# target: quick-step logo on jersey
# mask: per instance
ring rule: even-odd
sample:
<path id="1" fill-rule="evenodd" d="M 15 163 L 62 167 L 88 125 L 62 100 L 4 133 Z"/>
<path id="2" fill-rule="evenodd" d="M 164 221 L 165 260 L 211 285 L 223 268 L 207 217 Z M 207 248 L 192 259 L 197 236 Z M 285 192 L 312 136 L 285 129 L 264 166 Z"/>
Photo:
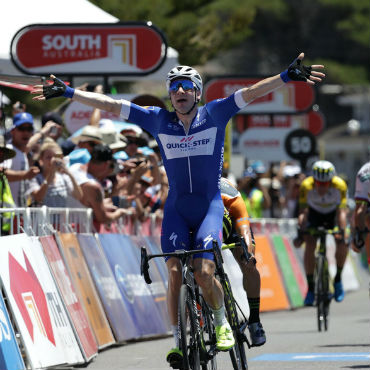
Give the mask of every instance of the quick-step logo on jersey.
<path id="1" fill-rule="evenodd" d="M 163 134 L 159 134 L 158 136 L 160 140 L 167 159 L 172 159 L 185 157 L 190 156 L 209 155 L 213 155 L 215 145 L 217 130 L 216 126 L 188 136 L 179 136 Z"/>

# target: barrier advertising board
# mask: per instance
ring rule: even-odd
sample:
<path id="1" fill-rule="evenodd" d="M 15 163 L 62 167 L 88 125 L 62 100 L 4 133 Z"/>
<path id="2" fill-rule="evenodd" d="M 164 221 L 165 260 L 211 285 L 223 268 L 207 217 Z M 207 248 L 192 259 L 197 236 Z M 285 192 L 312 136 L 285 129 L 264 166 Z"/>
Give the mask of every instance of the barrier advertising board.
<path id="1" fill-rule="evenodd" d="M 246 293 L 243 287 L 243 275 L 240 269 L 238 264 L 230 250 L 223 250 L 222 254 L 224 262 L 224 268 L 229 278 L 232 287 L 232 291 L 235 298 L 242 311 L 246 317 L 249 317 L 249 306 Z M 241 316 L 240 319 L 244 319 Z"/>
<path id="2" fill-rule="evenodd" d="M 78 234 L 77 237 L 92 277 L 109 321 L 116 340 L 118 342 L 139 337 L 137 330 L 132 321 L 128 310 L 124 302 L 116 281 L 113 274 L 108 261 L 100 245 L 100 242 L 91 234 Z"/>
<path id="3" fill-rule="evenodd" d="M 162 278 L 162 275 L 158 267 L 160 263 L 164 264 L 164 258 L 156 258 L 157 262 L 151 261 L 150 268 L 150 272 L 152 283 L 147 286 L 151 293 L 156 307 L 159 311 L 162 317 L 162 321 L 165 327 L 165 331 L 169 331 L 171 329 L 169 320 L 168 319 L 168 313 L 166 295 L 167 297 L 167 282 L 165 283 Z M 136 247 L 134 254 L 135 254 L 138 266 L 140 266 L 141 261 L 141 247 L 144 246 L 148 248 L 147 238 L 140 236 L 131 236 L 131 240 Z"/>
<path id="4" fill-rule="evenodd" d="M 261 235 L 255 235 L 256 249 L 255 255 L 257 263 L 257 268 L 260 273 L 261 279 L 261 302 L 260 311 L 266 311 L 289 309 L 289 301 L 287 295 L 286 295 L 284 286 L 273 251 L 272 247 L 267 236 Z"/>
<path id="5" fill-rule="evenodd" d="M 290 263 L 302 296 L 303 298 L 306 294 L 307 290 L 308 287 L 306 278 L 303 267 L 301 264 L 296 252 L 293 248 L 288 238 L 284 236 L 282 236 L 283 241 L 285 245 L 285 247 L 289 257 Z"/>
<path id="6" fill-rule="evenodd" d="M 3 298 L 1 294 L 1 286 L 0 289 L 0 370 L 24 370 L 25 366 L 19 349 L 17 343 L 15 336 L 5 305 Z"/>
<path id="7" fill-rule="evenodd" d="M 161 314 L 157 308 L 150 290 L 140 273 L 140 266 L 136 254 L 136 248 L 132 241 L 130 236 L 115 234 L 99 234 L 100 241 L 108 260 L 126 304 L 129 308 L 132 319 L 139 330 L 141 336 L 149 336 L 167 333 L 166 326 L 163 322 Z"/>
<path id="8" fill-rule="evenodd" d="M 97 354 L 98 349 L 96 341 L 91 327 L 77 295 L 76 290 L 68 273 L 53 236 L 52 235 L 39 237 L 40 241 L 57 285 L 77 335 L 85 360 L 88 361 Z"/>
<path id="9" fill-rule="evenodd" d="M 285 244 L 283 240 L 281 235 L 273 234 L 271 237 L 276 255 L 279 262 L 280 269 L 282 273 L 283 278 L 290 302 L 291 306 L 294 308 L 298 307 L 303 306 L 303 297 L 300 290 L 286 249 Z"/>
<path id="10" fill-rule="evenodd" d="M 25 234 L 18 234 L 2 237 L 2 244 L 0 250 L 0 274 L 10 306 L 24 343 L 28 359 L 33 368 L 41 368 L 65 364 L 85 363 L 60 297 L 42 250 L 41 244 L 36 237 L 29 237 Z"/>
<path id="11" fill-rule="evenodd" d="M 114 338 L 97 292 L 80 248 L 76 235 L 72 233 L 56 233 L 56 239 L 62 256 L 66 265 L 82 304 L 85 310 L 98 343 L 98 348 L 103 348 L 115 343 Z"/>
<path id="12" fill-rule="evenodd" d="M 160 238 L 153 236 L 147 236 L 149 237 L 145 237 L 146 243 L 146 245 L 150 254 L 158 254 L 162 253 L 162 251 L 160 247 Z M 157 258 L 153 260 L 152 260 L 156 265 L 160 274 L 165 287 L 169 286 L 168 285 L 168 273 L 166 265 L 164 259 Z"/>

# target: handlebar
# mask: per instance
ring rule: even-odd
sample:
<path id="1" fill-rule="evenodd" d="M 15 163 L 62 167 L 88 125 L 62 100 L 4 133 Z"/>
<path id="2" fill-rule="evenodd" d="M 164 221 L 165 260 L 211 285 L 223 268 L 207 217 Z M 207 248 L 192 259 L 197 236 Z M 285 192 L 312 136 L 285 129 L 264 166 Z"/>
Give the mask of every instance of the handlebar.
<path id="1" fill-rule="evenodd" d="M 245 257 L 248 263 L 252 255 L 248 251 L 245 245 L 245 241 L 242 237 L 240 242 L 226 244 L 222 244 L 221 249 L 219 248 L 216 240 L 213 240 L 213 244 L 212 248 L 210 248 L 199 250 L 189 250 L 191 251 L 183 250 L 177 250 L 173 252 L 168 253 L 154 254 L 148 255 L 147 251 L 145 247 L 141 247 L 141 257 L 140 270 L 141 274 L 144 278 L 145 282 L 148 284 L 152 283 L 149 272 L 149 263 L 150 259 L 160 257 L 176 257 L 182 259 L 189 256 L 196 254 L 207 252 L 213 253 L 215 257 L 215 261 L 216 265 L 223 264 L 223 259 L 221 254 L 221 250 L 230 249 L 236 248 L 242 246 L 243 248 Z"/>

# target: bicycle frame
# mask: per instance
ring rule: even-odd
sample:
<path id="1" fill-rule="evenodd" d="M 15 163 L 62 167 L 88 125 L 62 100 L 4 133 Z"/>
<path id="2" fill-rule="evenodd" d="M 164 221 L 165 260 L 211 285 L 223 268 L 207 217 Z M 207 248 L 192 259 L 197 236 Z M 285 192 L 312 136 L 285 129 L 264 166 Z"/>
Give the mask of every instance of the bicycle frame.
<path id="1" fill-rule="evenodd" d="M 317 243 L 315 270 L 315 298 L 317 310 L 317 317 L 318 331 L 322 331 L 323 327 L 326 332 L 328 329 L 329 308 L 331 299 L 330 286 L 330 279 L 328 263 L 326 252 L 326 236 L 339 234 L 337 230 L 327 229 L 324 227 L 317 227 L 316 229 L 311 229 L 307 233 L 318 238 Z"/>
<path id="2" fill-rule="evenodd" d="M 193 275 L 191 271 L 189 262 L 192 255 L 207 251 L 214 253 L 214 260 L 216 267 L 216 273 L 224 290 L 224 296 L 225 306 L 229 322 L 234 334 L 236 341 L 235 347 L 230 350 L 230 356 L 235 370 L 246 370 L 248 367 L 243 343 L 247 343 L 248 348 L 252 348 L 244 332 L 248 325 L 248 321 L 241 308 L 234 298 L 228 277 L 223 268 L 223 260 L 220 249 L 216 240 L 213 240 L 212 248 L 202 250 L 190 251 L 180 250 L 170 253 L 152 255 L 148 255 L 145 248 L 141 248 L 141 273 L 144 277 L 146 283 L 150 284 L 151 280 L 149 274 L 149 260 L 152 258 L 168 256 L 180 258 L 183 266 L 183 286 L 187 286 L 190 293 L 192 311 L 198 313 L 197 306 L 200 300 L 200 294 Z M 206 353 L 202 352 L 202 346 L 199 346 L 201 360 L 205 363 L 213 359 L 218 351 L 215 344 L 215 339 L 209 343 L 205 343 L 210 345 L 209 349 Z M 251 256 L 246 247 L 245 242 L 241 238 L 241 242 L 222 246 L 222 249 L 230 249 L 242 246 L 244 255 L 248 262 Z M 197 339 L 201 339 L 201 328 L 199 322 L 199 314 L 195 323 L 197 335 Z M 238 311 L 243 316 L 243 320 L 240 324 L 238 317 Z M 184 366 L 188 369 L 189 362 Z"/>
<path id="3" fill-rule="evenodd" d="M 151 280 L 149 274 L 149 260 L 158 257 L 170 256 L 179 258 L 182 264 L 182 282 L 179 299 L 179 344 L 183 351 L 184 365 L 184 369 L 200 369 L 200 366 L 205 367 L 209 361 L 215 361 L 214 358 L 217 352 L 215 336 L 210 328 L 211 323 L 210 314 L 210 310 L 200 292 L 192 271 L 191 263 L 192 255 L 201 253 L 198 249 L 190 251 L 180 250 L 170 253 L 148 255 L 144 246 L 141 250 L 141 272 L 147 284 L 151 284 Z M 189 345 L 186 341 L 186 322 L 188 318 L 191 326 L 190 335 L 190 340 Z M 201 327 L 200 321 L 203 315 L 206 319 L 205 328 Z M 209 341 L 204 341 L 204 335 L 207 331 L 209 337 Z M 200 251 L 214 252 L 213 248 Z"/>

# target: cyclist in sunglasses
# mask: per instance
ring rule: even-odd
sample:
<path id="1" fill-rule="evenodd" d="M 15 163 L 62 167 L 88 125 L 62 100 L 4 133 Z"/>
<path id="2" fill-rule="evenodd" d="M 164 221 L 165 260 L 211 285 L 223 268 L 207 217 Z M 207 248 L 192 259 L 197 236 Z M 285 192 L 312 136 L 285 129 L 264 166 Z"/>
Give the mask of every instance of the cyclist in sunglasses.
<path id="1" fill-rule="evenodd" d="M 161 240 L 162 250 L 168 252 L 178 249 L 199 249 L 199 255 L 195 255 L 193 266 L 195 278 L 202 289 L 205 299 L 214 312 L 218 349 L 227 350 L 234 345 L 233 335 L 224 313 L 222 288 L 214 276 L 215 267 L 211 253 L 202 253 L 202 249 L 211 247 L 213 238 L 221 245 L 222 231 L 222 222 L 224 209 L 220 192 L 220 182 L 223 158 L 225 128 L 231 117 L 250 102 L 282 86 L 291 80 L 302 81 L 312 84 L 319 82 L 326 75 L 314 69 L 322 69 L 323 65 L 303 66 L 302 61 L 304 55 L 302 52 L 284 72 L 263 80 L 250 87 L 243 88 L 226 98 L 213 101 L 201 107 L 197 107 L 202 95 L 203 85 L 201 76 L 194 68 L 187 66 L 177 66 L 168 73 L 166 80 L 167 89 L 174 113 L 158 107 L 142 107 L 125 100 L 117 100 L 103 95 L 73 89 L 52 75 L 53 85 L 36 85 L 32 92 L 35 96 L 33 100 L 43 100 L 59 96 L 70 98 L 81 103 L 112 112 L 148 131 L 158 142 L 164 166 L 166 170 L 170 188 L 164 211 Z M 181 282 L 181 267 L 177 258 L 171 258 L 166 261 L 169 273 L 168 302 L 169 317 L 177 341 L 177 308 L 179 289 Z M 169 352 L 167 359 L 172 367 L 181 363 L 181 353 L 177 347 Z"/>
<path id="2" fill-rule="evenodd" d="M 304 305 L 311 306 L 314 304 L 314 277 L 316 237 L 311 235 L 303 235 L 303 230 L 309 228 L 323 226 L 330 229 L 338 227 L 341 232 L 340 235 L 335 235 L 336 247 L 336 255 L 337 269 L 334 284 L 335 291 L 334 293 L 336 302 L 341 302 L 344 297 L 344 292 L 341 277 L 342 270 L 345 262 L 348 250 L 344 237 L 344 231 L 347 225 L 347 186 L 344 180 L 335 175 L 335 167 L 331 162 L 323 160 L 315 162 L 312 167 L 312 176 L 307 177 L 301 184 L 299 192 L 299 204 L 298 227 L 297 237 L 294 241 L 295 247 L 300 247 L 305 240 L 304 263 L 308 285 L 308 291 L 304 301 Z"/>

